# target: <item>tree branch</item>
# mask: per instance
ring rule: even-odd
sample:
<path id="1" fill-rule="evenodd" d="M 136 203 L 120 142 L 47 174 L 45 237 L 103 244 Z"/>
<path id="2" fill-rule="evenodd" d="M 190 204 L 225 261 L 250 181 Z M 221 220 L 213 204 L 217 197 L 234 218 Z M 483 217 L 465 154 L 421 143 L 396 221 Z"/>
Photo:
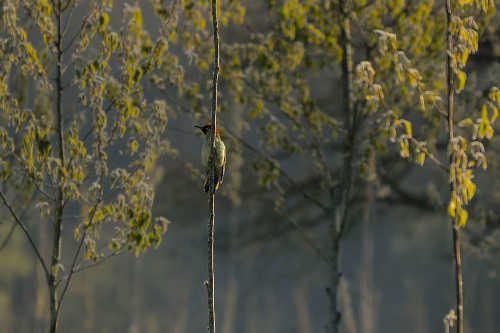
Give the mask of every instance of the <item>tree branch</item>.
<path id="1" fill-rule="evenodd" d="M 208 299 L 209 323 L 209 333 L 216 333 L 215 314 L 215 299 L 214 266 L 214 235 L 215 213 L 215 174 L 216 170 L 215 161 L 215 143 L 217 127 L 216 117 L 217 109 L 219 62 L 219 37 L 217 13 L 217 0 L 211 0 L 212 8 L 213 37 L 214 47 L 214 63 L 212 89 L 212 111 L 211 142 L 211 151 L 209 165 L 209 213 L 210 217 L 208 229 L 208 271 L 209 277 L 205 284 L 207 288 Z"/>
<path id="2" fill-rule="evenodd" d="M 405 190 L 400 186 L 399 182 L 395 181 L 392 177 L 384 173 L 380 173 L 383 182 L 389 186 L 398 196 L 400 199 L 400 203 L 403 203 L 411 205 L 416 206 L 421 209 L 432 211 L 436 211 L 436 207 L 428 200 L 423 196 L 415 194 Z M 392 199 L 395 202 L 399 202 L 395 199 L 388 198 L 389 203 Z"/>
<path id="3" fill-rule="evenodd" d="M 0 246 L 0 251 L 4 249 L 8 243 L 14 232 L 18 224 L 15 221 L 11 226 L 7 235 L 3 241 Z"/>
<path id="4" fill-rule="evenodd" d="M 449 172 L 449 167 L 447 166 L 443 163 L 433 154 L 417 140 L 413 137 L 409 137 L 409 138 L 423 153 L 439 167 L 443 170 L 447 172 Z"/>
<path id="5" fill-rule="evenodd" d="M 324 252 L 315 244 L 314 240 L 310 237 L 309 236 L 301 225 L 296 221 L 290 218 L 287 218 L 290 224 L 292 225 L 298 230 L 300 235 L 306 244 L 314 251 L 317 256 L 325 262 L 328 263 L 330 258 L 326 255 L 322 253 Z"/>
<path id="6" fill-rule="evenodd" d="M 291 184 L 296 187 L 299 192 L 307 199 L 309 200 L 320 208 L 326 212 L 330 210 L 326 205 L 322 203 L 317 199 L 313 197 L 309 194 L 302 190 L 296 181 L 284 170 L 280 166 L 275 163 L 274 159 L 273 159 L 257 149 L 241 138 L 237 136 L 229 129 L 225 127 L 224 131 L 230 135 L 230 136 L 241 144 L 246 148 L 264 159 L 269 162 L 273 163 L 275 167 L 279 170 L 281 175 Z"/>
<path id="7" fill-rule="evenodd" d="M 447 44 L 446 53 L 447 94 L 448 132 L 449 162 L 449 174 L 451 175 L 450 190 L 450 200 L 455 200 L 454 195 L 458 196 L 457 183 L 456 149 L 451 146 L 454 140 L 454 99 L 455 79 L 453 54 L 454 48 L 454 37 L 452 33 L 452 25 L 453 13 L 452 0 L 446 0 L 446 22 L 447 26 L 446 39 Z M 464 307 L 463 284 L 460 237 L 459 228 L 459 212 L 457 207 L 455 215 L 451 218 L 455 265 L 457 320 L 457 333 L 464 333 Z"/>
<path id="8" fill-rule="evenodd" d="M 66 279 L 66 283 L 65 283 L 62 291 L 59 298 L 57 312 L 56 317 L 61 309 L 61 304 L 69 286 L 72 277 L 75 272 L 75 266 L 86 236 L 88 229 L 93 222 L 98 205 L 101 203 L 102 197 L 102 192 L 101 197 L 96 203 L 93 208 L 91 216 L 89 220 L 89 226 L 85 228 L 85 230 L 79 243 L 77 249 L 74 254 L 71 265 L 70 270 Z M 102 178 L 101 181 L 102 183 Z"/>
<path id="9" fill-rule="evenodd" d="M 126 253 L 121 250 L 118 250 L 114 252 L 86 266 L 80 267 L 75 268 L 73 274 L 79 273 L 87 270 L 94 267 L 99 265 L 111 258 L 117 256 L 121 255 Z"/>
<path id="10" fill-rule="evenodd" d="M 57 282 L 56 284 L 58 270 L 61 263 L 62 249 L 62 233 L 65 195 L 62 184 L 58 184 L 58 187 L 54 213 L 54 231 L 51 262 L 51 267 L 48 284 L 49 289 L 50 309 L 50 317 L 49 332 L 54 333 L 57 331 L 58 321 L 58 315 L 60 308 L 57 295 Z M 57 3 L 56 19 L 57 23 L 56 44 L 56 103 L 56 135 L 58 143 L 58 149 L 57 154 L 61 164 L 61 168 L 65 168 L 65 146 L 64 131 L 63 108 L 63 42 L 62 19 L 63 14 L 62 7 L 62 0 L 58 0 Z M 61 170 L 58 170 L 58 178 L 61 174 Z"/>
<path id="11" fill-rule="evenodd" d="M 4 240 L 0 246 L 0 251 L 4 249 L 7 245 L 15 230 L 18 225 L 16 222 L 14 222 L 11 227 L 11 228 L 8 233 Z M 19 220 L 23 220 L 28 211 L 29 211 L 29 207 L 27 207 L 21 214 L 19 217 Z M 33 202 L 36 196 L 36 192 L 31 195 L 31 199 L 30 197 L 29 202 Z M 17 201 L 17 199 L 14 200 Z"/>
<path id="12" fill-rule="evenodd" d="M 35 243 L 26 227 L 18 217 L 12 207 L 7 200 L 6 197 L 2 191 L 0 189 L 0 197 L 3 202 L 3 203 L 7 208 L 15 221 L 21 228 L 25 234 L 29 242 L 35 253 L 37 258 L 41 265 L 45 273 L 45 275 L 48 281 L 50 274 L 45 262 L 38 249 Z"/>

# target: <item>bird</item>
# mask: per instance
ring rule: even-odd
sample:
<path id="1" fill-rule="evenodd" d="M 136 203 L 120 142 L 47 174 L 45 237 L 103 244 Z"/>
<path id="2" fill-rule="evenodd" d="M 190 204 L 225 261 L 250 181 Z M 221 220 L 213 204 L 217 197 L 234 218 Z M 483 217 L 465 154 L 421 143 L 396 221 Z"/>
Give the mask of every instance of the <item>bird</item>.
<path id="1" fill-rule="evenodd" d="M 215 131 L 216 135 L 215 140 L 215 177 L 214 179 L 215 191 L 217 191 L 223 181 L 226 165 L 226 149 L 225 145 L 220 136 L 218 129 L 216 127 Z M 210 189 L 209 179 L 211 170 L 210 169 L 209 162 L 211 151 L 212 145 L 211 147 L 212 123 L 208 123 L 202 126 L 195 125 L 194 127 L 200 129 L 205 136 L 205 141 L 202 147 L 201 155 L 202 163 L 206 171 L 206 175 L 204 185 L 204 190 L 207 194 Z"/>

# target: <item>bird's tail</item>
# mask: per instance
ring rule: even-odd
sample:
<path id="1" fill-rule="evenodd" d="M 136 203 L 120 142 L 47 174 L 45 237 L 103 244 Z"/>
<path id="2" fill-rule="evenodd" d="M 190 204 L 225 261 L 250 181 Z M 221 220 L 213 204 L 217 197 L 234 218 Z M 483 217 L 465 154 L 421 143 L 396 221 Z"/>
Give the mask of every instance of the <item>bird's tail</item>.
<path id="1" fill-rule="evenodd" d="M 204 187 L 204 189 L 205 193 L 209 193 L 210 189 L 209 178 L 208 173 L 205 178 Z M 219 187 L 222 182 L 218 175 L 216 173 L 214 181 L 215 185 L 215 191 L 217 191 Z"/>

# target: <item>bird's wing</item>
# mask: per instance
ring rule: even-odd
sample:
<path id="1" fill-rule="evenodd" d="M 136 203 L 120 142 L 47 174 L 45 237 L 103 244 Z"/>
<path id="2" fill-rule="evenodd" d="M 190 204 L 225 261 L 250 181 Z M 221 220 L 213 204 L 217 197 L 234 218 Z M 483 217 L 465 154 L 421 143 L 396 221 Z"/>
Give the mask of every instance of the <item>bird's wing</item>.
<path id="1" fill-rule="evenodd" d="M 221 140 L 221 144 L 224 150 L 224 155 L 223 153 L 224 159 L 222 165 L 221 171 L 220 174 L 220 183 L 222 184 L 225 172 L 226 164 L 226 158 L 227 160 L 226 154 L 227 156 L 226 151 L 225 145 Z"/>

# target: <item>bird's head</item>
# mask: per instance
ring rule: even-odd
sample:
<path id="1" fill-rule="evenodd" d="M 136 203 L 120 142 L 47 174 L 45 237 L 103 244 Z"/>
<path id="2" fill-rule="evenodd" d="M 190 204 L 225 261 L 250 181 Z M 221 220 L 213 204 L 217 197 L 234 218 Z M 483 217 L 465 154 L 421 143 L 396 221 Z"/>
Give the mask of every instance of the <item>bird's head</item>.
<path id="1" fill-rule="evenodd" d="M 195 125 L 194 127 L 198 128 L 199 129 L 203 132 L 204 135 L 208 135 L 210 134 L 212 129 L 212 124 L 210 123 L 208 123 L 202 126 Z M 219 135 L 219 132 L 217 128 L 216 131 L 216 135 Z"/>

